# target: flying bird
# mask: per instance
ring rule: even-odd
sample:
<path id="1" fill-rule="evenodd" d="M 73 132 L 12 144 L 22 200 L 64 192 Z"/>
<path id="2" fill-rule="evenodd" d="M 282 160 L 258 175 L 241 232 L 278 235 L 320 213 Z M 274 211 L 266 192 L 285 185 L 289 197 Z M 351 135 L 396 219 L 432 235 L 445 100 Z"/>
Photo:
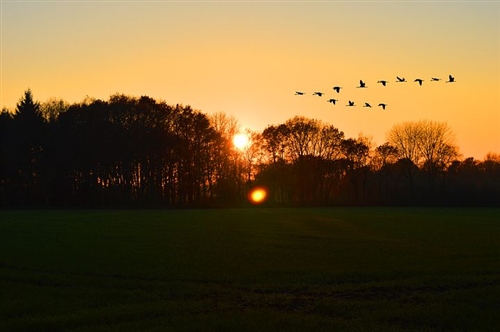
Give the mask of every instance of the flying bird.
<path id="1" fill-rule="evenodd" d="M 450 83 L 455 82 L 455 78 L 451 75 L 449 75 L 449 81 L 446 81 L 446 83 Z"/>
<path id="2" fill-rule="evenodd" d="M 442 79 L 433 77 L 432 76 L 431 81 L 439 81 Z"/>
<path id="3" fill-rule="evenodd" d="M 421 87 L 423 80 L 422 79 L 418 79 L 418 78 L 414 80 L 414 82 L 418 82 Z"/>
<path id="4" fill-rule="evenodd" d="M 397 77 L 397 82 L 406 82 L 405 78 L 401 78 L 397 76 L 396 79 Z"/>
<path id="5" fill-rule="evenodd" d="M 335 99 L 329 99 L 327 102 L 331 103 L 335 105 L 336 101 L 339 101 Z"/>
<path id="6" fill-rule="evenodd" d="M 377 106 L 381 106 L 383 109 L 384 110 L 386 109 L 384 108 L 388 105 L 384 103 L 381 103 Z"/>
<path id="7" fill-rule="evenodd" d="M 360 86 L 357 87 L 359 88 L 366 88 L 366 83 L 361 80 L 360 81 Z"/>
<path id="8" fill-rule="evenodd" d="M 314 92 L 313 95 L 318 95 L 320 97 L 325 93 L 319 92 Z"/>
<path id="9" fill-rule="evenodd" d="M 296 90 L 295 95 L 304 95 L 304 92 L 297 91 Z"/>
<path id="10" fill-rule="evenodd" d="M 371 108 L 372 106 L 368 103 L 365 102 L 365 105 L 362 107 L 367 107 Z"/>
<path id="11" fill-rule="evenodd" d="M 387 86 L 386 85 L 388 82 L 384 80 L 381 80 L 376 83 L 381 83 L 383 86 Z"/>
<path id="12" fill-rule="evenodd" d="M 341 91 L 339 90 L 343 87 L 338 86 L 334 86 L 336 87 L 333 87 L 333 91 L 334 90 L 338 93 Z"/>
<path id="13" fill-rule="evenodd" d="M 354 102 L 349 100 L 348 103 L 349 104 L 345 106 L 355 106 Z"/>

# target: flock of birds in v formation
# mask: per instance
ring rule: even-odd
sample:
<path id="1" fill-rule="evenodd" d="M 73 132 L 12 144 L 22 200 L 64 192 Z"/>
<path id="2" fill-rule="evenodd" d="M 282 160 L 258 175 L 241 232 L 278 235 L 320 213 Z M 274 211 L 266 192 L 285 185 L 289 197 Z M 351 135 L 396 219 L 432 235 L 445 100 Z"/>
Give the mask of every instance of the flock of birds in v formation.
<path id="1" fill-rule="evenodd" d="M 396 82 L 399 83 L 407 82 L 405 78 L 400 77 L 396 76 Z M 360 80 L 360 85 L 356 88 L 367 88 L 366 83 L 362 80 Z M 447 82 L 445 83 L 451 83 L 455 82 L 455 78 L 450 74 Z M 388 81 L 384 80 L 380 80 L 376 83 L 380 83 L 383 87 L 387 85 Z M 338 99 L 332 98 L 326 101 L 335 105 Z M 334 86 L 332 89 L 338 93 L 340 93 L 341 86 Z M 419 78 L 418 78 L 413 81 L 417 82 L 421 87 L 424 80 Z M 356 106 L 354 101 L 349 100 L 347 106 L 349 107 Z M 325 94 L 321 92 L 316 91 L 312 94 L 321 97 Z M 385 110 L 387 103 L 379 103 L 378 106 L 382 107 L 383 110 Z M 369 102 L 365 102 L 363 106 L 364 107 L 372 108 Z M 440 78 L 432 77 L 430 81 L 440 81 Z M 296 91 L 295 95 L 304 95 L 305 93 L 300 91 Z"/>

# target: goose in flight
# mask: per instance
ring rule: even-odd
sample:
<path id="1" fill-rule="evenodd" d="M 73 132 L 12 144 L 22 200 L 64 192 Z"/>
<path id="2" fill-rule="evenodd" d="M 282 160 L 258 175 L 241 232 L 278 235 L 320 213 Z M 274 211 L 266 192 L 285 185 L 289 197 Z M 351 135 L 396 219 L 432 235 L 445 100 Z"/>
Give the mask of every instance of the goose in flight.
<path id="1" fill-rule="evenodd" d="M 348 103 L 349 104 L 345 106 L 355 106 L 354 101 L 350 101 L 349 99 Z"/>
<path id="2" fill-rule="evenodd" d="M 331 103 L 335 105 L 336 101 L 338 101 L 338 100 L 331 98 L 333 99 L 329 99 L 327 102 Z"/>
<path id="3" fill-rule="evenodd" d="M 362 107 L 367 107 L 371 108 L 372 107 L 369 103 L 365 102 L 365 105 Z"/>
<path id="4" fill-rule="evenodd" d="M 455 82 L 455 78 L 451 75 L 449 75 L 449 81 L 446 81 L 446 83 L 450 83 Z"/>
<path id="5" fill-rule="evenodd" d="M 343 87 L 338 86 L 334 86 L 333 89 L 334 90 L 338 93 L 341 91 L 339 90 Z"/>
<path id="6" fill-rule="evenodd" d="M 386 86 L 387 83 L 389 83 L 385 80 L 381 80 L 376 83 L 380 83 L 384 86 Z"/>
<path id="7" fill-rule="evenodd" d="M 418 78 L 414 80 L 414 82 L 418 82 L 421 87 L 423 80 L 424 79 L 418 79 Z"/>
<path id="8" fill-rule="evenodd" d="M 439 81 L 442 79 L 434 77 L 433 77 L 432 76 L 431 81 Z"/>
<path id="9" fill-rule="evenodd" d="M 304 95 L 304 92 L 297 91 L 296 90 L 295 95 Z"/>
<path id="10" fill-rule="evenodd" d="M 359 88 L 366 88 L 366 83 L 361 80 L 360 81 L 360 86 L 357 87 Z"/>
<path id="11" fill-rule="evenodd" d="M 384 108 L 388 105 L 384 103 L 381 103 L 377 106 L 381 106 L 383 109 L 384 110 L 386 109 Z"/>
<path id="12" fill-rule="evenodd" d="M 318 95 L 320 97 L 325 93 L 319 92 L 314 92 L 313 95 Z"/>
<path id="13" fill-rule="evenodd" d="M 406 82 L 405 78 L 401 78 L 397 76 L 396 79 L 397 77 L 397 82 Z"/>

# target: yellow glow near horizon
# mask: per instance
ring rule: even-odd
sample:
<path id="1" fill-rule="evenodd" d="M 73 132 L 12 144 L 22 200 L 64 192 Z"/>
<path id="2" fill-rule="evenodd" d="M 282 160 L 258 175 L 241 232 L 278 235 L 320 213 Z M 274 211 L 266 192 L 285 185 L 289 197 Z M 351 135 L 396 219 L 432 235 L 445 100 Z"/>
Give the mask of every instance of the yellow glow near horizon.
<path id="1" fill-rule="evenodd" d="M 264 203 L 267 197 L 267 191 L 265 188 L 259 187 L 252 190 L 251 190 L 248 196 L 250 202 L 254 204 L 259 204 Z"/>
<path id="2" fill-rule="evenodd" d="M 248 135 L 241 133 L 237 134 L 233 137 L 233 142 L 234 146 L 240 150 L 241 150 L 245 149 L 248 145 L 249 143 L 249 139 Z"/>
<path id="3" fill-rule="evenodd" d="M 36 101 L 43 102 L 52 97 L 61 98 L 71 104 L 83 100 L 85 96 L 105 100 L 115 92 L 136 97 L 144 95 L 169 103 L 188 105 L 206 114 L 222 112 L 232 115 L 246 127 L 258 132 L 270 125 L 278 125 L 298 115 L 320 120 L 337 127 L 348 138 L 357 137 L 360 132 L 373 137 L 375 146 L 384 144 L 387 131 L 398 122 L 426 120 L 447 122 L 456 134 L 458 146 L 464 157 L 483 158 L 488 151 L 500 152 L 500 129 L 498 2 L 413 2 L 405 3 L 368 1 L 362 6 L 354 2 L 243 2 L 230 0 L 218 3 L 167 2 L 38 1 L 2 1 L 1 31 L 0 107 L 13 112 L 24 91 L 30 88 Z M 380 107 L 363 108 L 365 102 L 388 105 L 384 112 Z M 444 83 L 450 73 L 458 80 L 453 84 Z M 239 137 L 234 149 L 248 148 Z M 407 83 L 395 83 L 396 75 L 406 77 Z M 367 89 L 356 88 L 361 78 L 367 83 Z M 331 90 L 334 85 L 344 86 L 339 94 Z M 348 100 L 355 100 L 357 107 L 345 107 Z M 390 81 L 385 88 L 376 82 L 381 79 Z M 313 91 L 324 91 L 324 97 L 312 96 Z M 414 82 L 415 78 L 425 79 L 422 87 Z M 325 102 L 330 98 L 339 99 L 336 105 Z M 441 82 L 430 82 L 432 76 L 441 77 Z M 295 96 L 297 90 L 305 92 L 305 96 Z"/>

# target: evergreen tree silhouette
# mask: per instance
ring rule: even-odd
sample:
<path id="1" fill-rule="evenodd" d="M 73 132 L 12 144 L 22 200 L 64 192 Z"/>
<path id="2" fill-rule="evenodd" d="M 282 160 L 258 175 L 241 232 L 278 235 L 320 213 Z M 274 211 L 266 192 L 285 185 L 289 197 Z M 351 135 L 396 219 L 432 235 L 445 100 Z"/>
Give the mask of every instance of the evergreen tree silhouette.
<path id="1" fill-rule="evenodd" d="M 16 178 L 12 179 L 18 184 L 20 195 L 18 204 L 25 205 L 39 205 L 43 204 L 45 200 L 44 196 L 42 166 L 43 153 L 45 140 L 44 129 L 45 122 L 40 109 L 40 103 L 34 101 L 32 91 L 27 89 L 17 105 L 13 120 L 13 135 L 11 143 L 13 147 L 12 163 L 17 171 Z"/>

